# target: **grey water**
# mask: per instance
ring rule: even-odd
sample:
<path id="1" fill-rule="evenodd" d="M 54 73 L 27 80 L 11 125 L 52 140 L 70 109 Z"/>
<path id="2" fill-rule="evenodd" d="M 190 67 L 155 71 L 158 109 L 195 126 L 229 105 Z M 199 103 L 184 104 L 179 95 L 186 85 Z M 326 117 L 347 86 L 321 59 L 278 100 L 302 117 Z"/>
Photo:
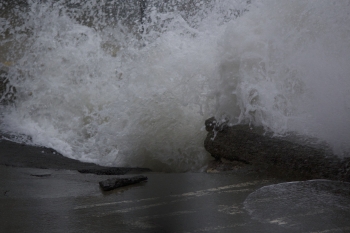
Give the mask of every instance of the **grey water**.
<path id="1" fill-rule="evenodd" d="M 147 182 L 104 193 L 99 189 L 98 182 L 109 177 L 83 174 L 73 171 L 25 168 L 16 168 L 0 166 L 0 197 L 1 217 L 0 226 L 3 231 L 8 233 L 27 232 L 131 232 L 258 232 L 266 233 L 321 232 L 350 232 L 349 218 L 350 204 L 349 194 L 350 188 L 349 183 L 334 182 L 319 180 L 284 183 L 280 180 L 249 174 L 242 175 L 224 174 L 189 173 L 151 173 L 145 174 L 149 178 Z"/>

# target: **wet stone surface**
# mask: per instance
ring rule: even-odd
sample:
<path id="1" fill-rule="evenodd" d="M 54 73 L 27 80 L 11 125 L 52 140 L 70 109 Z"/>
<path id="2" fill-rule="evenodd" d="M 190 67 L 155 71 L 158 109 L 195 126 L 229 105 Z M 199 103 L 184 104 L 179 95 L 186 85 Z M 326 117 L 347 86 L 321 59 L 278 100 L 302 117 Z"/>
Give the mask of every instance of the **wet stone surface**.
<path id="1" fill-rule="evenodd" d="M 335 180 L 350 181 L 350 158 L 341 159 L 333 154 L 326 148 L 318 148 L 292 141 L 285 138 L 274 137 L 270 134 L 262 129 L 246 125 L 237 125 L 230 127 L 226 125 L 218 124 L 215 118 L 211 118 L 206 121 L 206 126 L 208 133 L 204 143 L 206 150 L 217 160 L 240 161 L 255 167 L 256 169 L 287 177 L 294 177 L 298 179 L 330 179 Z"/>

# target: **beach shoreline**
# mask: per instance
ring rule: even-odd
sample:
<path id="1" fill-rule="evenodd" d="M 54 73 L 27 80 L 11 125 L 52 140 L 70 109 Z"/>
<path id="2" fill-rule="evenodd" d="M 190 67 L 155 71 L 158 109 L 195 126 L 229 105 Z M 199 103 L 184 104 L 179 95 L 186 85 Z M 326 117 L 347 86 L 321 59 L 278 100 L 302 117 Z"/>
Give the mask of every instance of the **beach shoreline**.
<path id="1" fill-rule="evenodd" d="M 300 232 L 297 227 L 301 225 L 306 233 L 312 230 L 332 232 L 332 231 L 347 232 L 350 228 L 346 217 L 350 207 L 338 208 L 339 203 L 349 202 L 348 196 L 343 194 L 350 190 L 350 184 L 330 181 L 322 181 L 290 182 L 286 179 L 279 178 L 245 167 L 235 169 L 229 172 L 208 173 L 204 172 L 168 173 L 146 172 L 139 169 L 138 173 L 148 177 L 147 181 L 105 192 L 99 186 L 98 182 L 113 177 L 131 177 L 138 170 L 120 175 L 108 175 L 81 173 L 79 169 L 106 169 L 106 167 L 82 162 L 67 158 L 48 148 L 20 144 L 6 140 L 0 140 L 0 147 L 0 220 L 0 227 L 5 232 L 113 232 L 117 231 L 126 232 L 239 232 L 285 233 Z M 294 185 L 299 189 L 284 194 L 284 200 L 294 203 L 296 197 L 299 202 L 305 201 L 318 211 L 310 215 L 309 210 L 300 209 L 297 215 L 291 215 L 285 207 L 277 204 L 281 196 L 267 198 L 263 195 L 257 203 L 268 200 L 277 209 L 260 208 L 251 197 L 259 197 L 260 193 L 267 195 L 273 195 L 265 192 L 276 186 L 278 191 L 279 184 L 293 190 Z M 246 199 L 249 207 L 266 214 L 276 216 L 283 220 L 283 225 L 270 219 L 262 218 L 251 213 L 247 206 Z M 324 200 L 315 192 L 315 188 L 324 187 L 328 199 Z M 339 217 L 335 225 L 332 221 L 333 215 Z M 329 201 L 335 203 L 335 207 L 326 205 Z M 317 219 L 332 219 L 325 223 Z M 309 206 L 304 203 L 299 203 L 298 206 Z M 341 190 L 342 196 L 338 195 Z"/>

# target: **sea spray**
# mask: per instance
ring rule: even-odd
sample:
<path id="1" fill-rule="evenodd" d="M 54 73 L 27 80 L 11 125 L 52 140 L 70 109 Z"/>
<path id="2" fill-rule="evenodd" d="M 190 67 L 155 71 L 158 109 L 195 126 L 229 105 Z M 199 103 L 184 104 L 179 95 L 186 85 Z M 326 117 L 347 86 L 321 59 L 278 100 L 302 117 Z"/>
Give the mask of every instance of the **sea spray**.
<path id="1" fill-rule="evenodd" d="M 219 113 L 226 112 L 231 116 L 232 123 L 248 123 L 262 126 L 278 135 L 283 135 L 293 132 L 304 136 L 315 137 L 331 146 L 336 154 L 345 156 L 349 152 L 350 128 L 348 124 L 350 117 L 349 99 L 350 81 L 350 70 L 347 64 L 350 60 L 349 27 L 349 1 L 340 2 L 334 1 L 263 1 L 248 13 L 234 21 L 228 26 L 221 43 L 223 69 L 217 89 L 225 91 L 218 93 L 222 99 L 219 103 Z M 238 104 L 232 108 L 232 103 Z"/>
<path id="2" fill-rule="evenodd" d="M 204 167 L 209 157 L 203 147 L 205 132 L 203 128 L 204 120 L 214 115 L 219 119 L 229 120 L 231 124 L 246 123 L 263 126 L 277 136 L 283 136 L 292 132 L 304 136 L 312 136 L 326 142 L 341 156 L 348 152 L 350 112 L 349 57 L 349 26 L 348 1 L 220 1 L 147 1 L 144 19 L 140 20 L 140 5 L 136 2 L 105 1 L 99 5 L 90 1 L 47 1 L 39 3 L 30 0 L 26 5 L 12 9 L 11 14 L 2 17 L 0 31 L 2 36 L 1 51 L 7 51 L 6 60 L 13 60 L 14 64 L 9 70 L 9 81 L 17 88 L 16 104 L 2 107 L 2 130 L 31 136 L 31 143 L 51 147 L 72 158 L 113 166 L 145 166 L 160 171 L 197 171 Z"/>

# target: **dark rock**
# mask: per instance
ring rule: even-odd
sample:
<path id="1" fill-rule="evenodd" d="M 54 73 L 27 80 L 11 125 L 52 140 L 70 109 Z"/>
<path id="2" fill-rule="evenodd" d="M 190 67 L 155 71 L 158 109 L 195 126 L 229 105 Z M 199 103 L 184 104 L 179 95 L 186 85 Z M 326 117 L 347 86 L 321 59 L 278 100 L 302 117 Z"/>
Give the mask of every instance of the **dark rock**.
<path id="1" fill-rule="evenodd" d="M 217 122 L 215 118 L 213 117 L 208 119 L 205 121 L 206 130 L 209 131 L 207 132 L 213 131 L 215 127 L 217 124 Z"/>
<path id="2" fill-rule="evenodd" d="M 137 168 L 119 167 L 112 167 L 108 168 L 100 168 L 82 169 L 78 170 L 78 172 L 83 173 L 90 173 L 98 175 L 123 175 L 127 173 L 135 172 L 139 173 L 144 172 L 150 172 L 151 170 L 147 168 Z"/>
<path id="3" fill-rule="evenodd" d="M 103 166 L 91 163 L 83 162 L 69 158 L 65 157 L 56 151 L 50 148 L 21 144 L 7 140 L 7 138 L 11 138 L 10 135 L 5 135 L 0 133 L 0 165 L 16 167 L 24 167 L 46 169 L 52 169 L 77 170 L 83 173 L 91 173 L 104 175 L 107 174 L 113 175 L 118 174 L 128 174 L 145 172 L 152 171 L 147 168 L 115 168 Z"/>
<path id="4" fill-rule="evenodd" d="M 99 184 L 102 190 L 104 191 L 108 191 L 121 187 L 129 185 L 138 183 L 143 181 L 147 181 L 148 178 L 146 176 L 140 175 L 138 176 L 136 176 L 128 178 L 115 178 L 109 179 L 99 182 Z"/>
<path id="5" fill-rule="evenodd" d="M 208 119 L 205 122 L 206 129 L 208 132 L 211 131 L 217 132 L 222 131 L 227 127 L 228 127 L 227 122 L 228 121 L 222 122 L 221 123 L 214 118 L 216 117 L 213 117 Z"/>
<path id="6" fill-rule="evenodd" d="M 258 127 L 253 127 L 246 125 L 237 125 L 230 127 L 225 127 L 220 130 L 216 130 L 212 125 L 217 121 L 211 118 L 206 121 L 206 126 L 208 133 L 204 143 L 206 149 L 216 160 L 226 159 L 230 161 L 241 161 L 259 168 L 262 168 L 269 172 L 280 174 L 286 176 L 296 176 L 302 179 L 328 179 L 350 181 L 350 158 L 341 159 L 333 154 L 326 148 L 316 148 L 309 145 L 304 145 L 285 138 L 275 137 Z"/>

